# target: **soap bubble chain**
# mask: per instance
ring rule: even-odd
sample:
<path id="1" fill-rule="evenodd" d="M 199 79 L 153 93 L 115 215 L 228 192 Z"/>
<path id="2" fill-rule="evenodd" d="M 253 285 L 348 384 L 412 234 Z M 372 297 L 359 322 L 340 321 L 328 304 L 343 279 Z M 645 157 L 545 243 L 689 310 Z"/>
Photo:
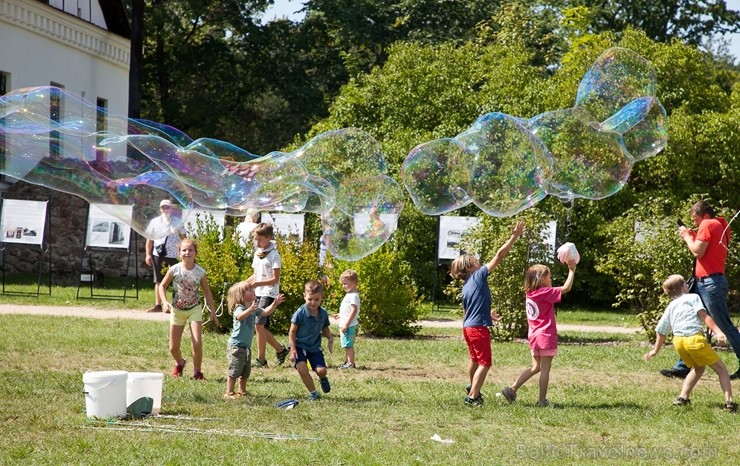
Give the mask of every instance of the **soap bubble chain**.
<path id="1" fill-rule="evenodd" d="M 172 228 L 176 229 L 185 222 L 187 215 L 181 209 L 224 210 L 231 215 L 243 216 L 248 209 L 293 212 L 312 212 L 320 215 L 325 241 L 330 252 L 342 260 L 357 260 L 375 251 L 385 243 L 396 229 L 405 196 L 401 186 L 388 176 L 380 144 L 368 134 L 356 128 L 346 128 L 319 134 L 302 147 L 289 153 L 275 151 L 263 156 L 254 155 L 228 142 L 207 138 L 193 140 L 183 132 L 166 125 L 114 115 L 65 90 L 53 87 L 36 87 L 16 90 L 0 98 L 0 136 L 5 140 L 5 151 L 0 156 L 1 172 L 9 176 L 52 189 L 77 195 L 119 217 L 121 210 L 104 206 L 133 205 L 133 218 L 121 218 L 140 234 L 150 239 L 158 239 L 147 234 L 147 224 L 160 214 L 159 203 L 163 198 L 176 201 L 180 208 L 173 218 Z"/>
<path id="2" fill-rule="evenodd" d="M 667 119 L 665 110 L 655 95 L 657 87 L 655 71 L 650 63 L 635 52 L 622 48 L 611 48 L 604 52 L 592 65 L 580 83 L 574 107 L 540 114 L 528 120 L 500 113 L 489 113 L 478 118 L 471 127 L 453 138 L 444 138 L 423 143 L 411 150 L 404 162 L 401 173 L 402 180 L 416 207 L 424 214 L 440 215 L 473 203 L 490 216 L 508 217 L 534 205 L 549 194 L 568 201 L 577 198 L 597 200 L 613 195 L 627 183 L 633 163 L 656 155 L 667 145 Z"/>

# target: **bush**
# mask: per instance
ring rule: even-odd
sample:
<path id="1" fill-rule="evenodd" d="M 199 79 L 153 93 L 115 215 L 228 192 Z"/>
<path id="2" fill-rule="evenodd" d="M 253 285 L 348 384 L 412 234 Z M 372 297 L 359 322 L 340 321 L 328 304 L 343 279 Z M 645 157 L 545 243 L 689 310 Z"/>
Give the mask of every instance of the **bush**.
<path id="1" fill-rule="evenodd" d="M 418 333 L 419 327 L 413 324 L 420 319 L 420 304 L 417 299 L 417 288 L 412 278 L 412 267 L 402 256 L 391 241 L 372 254 L 356 262 L 341 261 L 334 258 L 329 259 L 331 266 L 325 269 L 332 284 L 325 296 L 324 307 L 332 314 L 338 312 L 344 293 L 339 280 L 341 273 L 347 269 L 354 269 L 358 274 L 358 289 L 361 300 L 359 320 L 361 330 L 364 334 L 377 337 L 408 337 Z"/>
<path id="2" fill-rule="evenodd" d="M 528 329 L 524 305 L 525 298 L 523 289 L 524 273 L 529 266 L 538 262 L 552 268 L 553 282 L 557 282 L 563 271 L 567 274 L 567 267 L 563 266 L 553 267 L 554 250 L 545 243 L 547 223 L 552 220 L 536 208 L 530 208 L 514 218 L 501 219 L 488 216 L 482 217 L 481 223 L 464 238 L 462 244 L 465 249 L 479 252 L 478 256 L 482 263 L 490 261 L 498 249 L 511 237 L 511 227 L 519 220 L 524 221 L 527 226 L 525 233 L 514 245 L 505 259 L 488 277 L 492 296 L 492 310 L 502 318 L 493 326 L 492 338 L 498 341 L 504 341 L 526 337 Z M 446 288 L 445 293 L 459 302 L 461 298 L 462 281 L 456 279 Z"/>

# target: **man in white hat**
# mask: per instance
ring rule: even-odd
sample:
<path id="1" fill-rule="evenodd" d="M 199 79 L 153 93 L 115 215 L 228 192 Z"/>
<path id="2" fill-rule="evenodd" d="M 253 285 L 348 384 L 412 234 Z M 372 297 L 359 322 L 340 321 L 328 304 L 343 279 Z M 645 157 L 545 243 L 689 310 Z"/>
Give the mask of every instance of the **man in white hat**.
<path id="1" fill-rule="evenodd" d="M 158 238 L 154 240 L 146 239 L 146 261 L 147 266 L 153 267 L 154 277 L 155 305 L 146 312 L 162 312 L 162 304 L 160 300 L 159 287 L 164 276 L 163 265 L 172 266 L 178 262 L 178 249 L 181 237 L 184 233 L 182 223 L 177 215 L 175 215 L 176 209 L 170 200 L 165 199 L 160 202 L 160 215 L 151 220 L 146 230 L 146 237 Z"/>

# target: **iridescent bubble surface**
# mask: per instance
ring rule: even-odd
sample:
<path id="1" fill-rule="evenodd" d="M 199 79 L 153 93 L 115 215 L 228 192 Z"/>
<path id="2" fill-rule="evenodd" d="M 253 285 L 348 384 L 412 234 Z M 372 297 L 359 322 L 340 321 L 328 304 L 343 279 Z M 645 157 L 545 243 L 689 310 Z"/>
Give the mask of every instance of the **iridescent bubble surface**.
<path id="1" fill-rule="evenodd" d="M 666 111 L 655 96 L 657 88 L 656 74 L 651 64 L 637 53 L 622 47 L 607 50 L 593 63 L 579 85 L 574 107 L 544 113 L 529 119 L 498 113 L 484 114 L 466 130 L 453 138 L 444 138 L 420 144 L 409 153 L 402 167 L 402 180 L 416 207 L 425 214 L 437 215 L 457 209 L 472 202 L 490 216 L 508 217 L 534 205 L 549 194 L 567 200 L 582 198 L 597 200 L 613 195 L 627 183 L 633 163 L 658 154 L 667 144 L 667 123 Z"/>
<path id="2" fill-rule="evenodd" d="M 0 134 L 5 140 L 2 173 L 36 184 L 77 195 L 91 203 L 134 206 L 130 227 L 147 238 L 147 225 L 160 214 L 159 203 L 166 198 L 176 204 L 175 223 L 186 222 L 186 217 L 177 214 L 195 209 L 223 210 L 233 215 L 244 215 L 247 209 L 316 213 L 320 215 L 328 250 L 343 260 L 357 260 L 373 252 L 385 243 L 395 230 L 404 202 L 403 189 L 388 175 L 380 143 L 358 128 L 346 128 L 319 134 L 302 147 L 290 153 L 275 152 L 259 157 L 227 142 L 208 138 L 195 140 L 173 127 L 143 120 L 134 120 L 112 114 L 63 89 L 51 87 L 16 89 L 0 99 Z"/>

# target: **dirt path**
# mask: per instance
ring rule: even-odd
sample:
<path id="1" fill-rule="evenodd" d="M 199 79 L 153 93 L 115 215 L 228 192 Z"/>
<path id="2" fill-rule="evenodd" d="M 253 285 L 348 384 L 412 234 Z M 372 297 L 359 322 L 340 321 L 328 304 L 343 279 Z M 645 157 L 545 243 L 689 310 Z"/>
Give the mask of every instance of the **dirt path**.
<path id="1" fill-rule="evenodd" d="M 154 321 L 161 321 L 165 322 L 169 320 L 169 315 L 162 313 L 147 313 L 143 310 L 122 309 L 118 310 L 112 309 L 101 309 L 84 306 L 42 306 L 7 304 L 0 304 L 0 314 L 17 314 L 76 317 L 103 319 L 127 319 Z M 618 334 L 632 334 L 641 332 L 642 328 L 634 327 L 606 326 L 595 326 L 564 324 L 558 324 L 558 329 L 564 331 L 596 332 Z M 418 323 L 425 327 L 450 328 L 462 328 L 462 320 L 436 319 L 434 320 L 423 320 Z"/>

